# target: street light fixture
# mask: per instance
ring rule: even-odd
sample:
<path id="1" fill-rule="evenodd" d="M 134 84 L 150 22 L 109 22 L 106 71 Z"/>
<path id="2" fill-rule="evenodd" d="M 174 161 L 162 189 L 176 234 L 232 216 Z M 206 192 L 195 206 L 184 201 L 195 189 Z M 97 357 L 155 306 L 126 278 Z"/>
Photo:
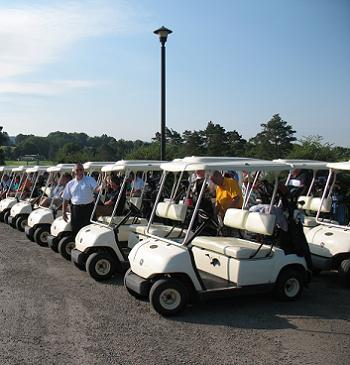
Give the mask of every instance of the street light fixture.
<path id="1" fill-rule="evenodd" d="M 167 40 L 168 35 L 172 33 L 172 31 L 163 26 L 162 27 L 154 31 L 154 34 L 158 35 L 161 45 L 161 119 L 160 152 L 160 160 L 166 160 L 165 141 L 165 136 L 166 114 L 166 99 L 165 94 L 166 96 L 165 79 L 165 44 Z"/>

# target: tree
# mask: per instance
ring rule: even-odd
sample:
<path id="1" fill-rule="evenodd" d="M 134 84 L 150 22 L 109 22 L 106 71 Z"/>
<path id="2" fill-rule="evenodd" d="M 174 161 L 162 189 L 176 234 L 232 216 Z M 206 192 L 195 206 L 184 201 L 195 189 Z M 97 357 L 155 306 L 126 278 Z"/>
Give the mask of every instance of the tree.
<path id="1" fill-rule="evenodd" d="M 293 147 L 292 142 L 297 139 L 293 136 L 296 132 L 286 121 L 282 120 L 279 114 L 275 114 L 267 123 L 262 123 L 263 131 L 257 134 L 254 138 L 250 139 L 251 149 L 252 155 L 259 158 L 272 159 L 286 157 Z"/>
<path id="2" fill-rule="evenodd" d="M 189 156 L 193 155 L 197 156 L 201 156 L 206 155 L 206 151 L 204 146 L 204 142 L 205 142 L 201 132 L 185 130 L 182 136 L 184 142 L 183 147 L 183 151 L 184 155 Z"/>
<path id="3" fill-rule="evenodd" d="M 9 141 L 9 138 L 7 133 L 3 131 L 3 127 L 1 125 L 0 127 L 0 147 L 2 146 L 8 145 Z M 0 148 L 0 164 L 4 165 L 3 164 L 5 163 L 4 158 L 4 153 L 2 149 Z"/>
<path id="4" fill-rule="evenodd" d="M 226 132 L 227 144 L 227 156 L 232 156 L 241 157 L 245 156 L 246 152 L 246 148 L 247 142 L 244 138 L 243 140 L 242 136 L 235 130 L 233 131 Z"/>
<path id="5" fill-rule="evenodd" d="M 150 160 L 159 160 L 160 154 L 159 143 L 153 142 L 155 143 L 151 143 L 145 144 L 133 150 L 129 153 L 126 155 L 126 159 Z"/>
<path id="6" fill-rule="evenodd" d="M 212 156 L 224 156 L 227 152 L 227 137 L 226 132 L 224 128 L 218 124 L 215 124 L 211 121 L 209 121 L 206 128 L 202 133 L 204 141 L 204 146 L 206 150 L 207 155 Z"/>
<path id="7" fill-rule="evenodd" d="M 6 146 L 10 144 L 10 140 L 8 135 L 6 131 L 5 133 L 3 130 L 3 128 L 4 127 L 0 126 L 0 146 Z"/>
<path id="8" fill-rule="evenodd" d="M 112 161 L 116 160 L 115 156 L 115 152 L 113 148 L 109 145 L 108 144 L 104 144 L 100 146 L 97 154 L 98 160 L 103 161 Z"/>
<path id="9" fill-rule="evenodd" d="M 288 157 L 294 159 L 308 159 L 324 161 L 337 161 L 336 151 L 333 149 L 332 145 L 326 142 L 323 142 L 323 138 L 317 135 L 315 136 L 310 136 L 302 138 L 299 142 L 299 144 L 294 144 L 292 151 L 289 153 Z"/>

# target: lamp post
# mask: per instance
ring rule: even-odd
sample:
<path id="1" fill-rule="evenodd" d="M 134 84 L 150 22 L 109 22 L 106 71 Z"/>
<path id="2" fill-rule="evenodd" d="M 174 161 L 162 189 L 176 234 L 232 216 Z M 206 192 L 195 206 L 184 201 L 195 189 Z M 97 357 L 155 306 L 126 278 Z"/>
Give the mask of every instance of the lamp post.
<path id="1" fill-rule="evenodd" d="M 168 35 L 173 32 L 163 26 L 162 27 L 154 31 L 154 34 L 158 35 L 161 45 L 161 119 L 160 152 L 160 160 L 166 160 L 165 141 L 165 136 L 166 114 L 166 91 L 165 82 L 166 78 L 165 71 L 165 44 L 167 40 Z"/>

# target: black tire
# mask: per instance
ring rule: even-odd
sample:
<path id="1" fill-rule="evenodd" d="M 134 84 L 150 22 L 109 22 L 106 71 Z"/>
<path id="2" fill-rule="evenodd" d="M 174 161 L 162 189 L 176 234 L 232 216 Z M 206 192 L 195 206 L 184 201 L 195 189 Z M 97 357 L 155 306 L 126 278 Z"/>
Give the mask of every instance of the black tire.
<path id="1" fill-rule="evenodd" d="M 28 235 L 30 234 L 25 233 L 27 238 L 31 241 L 34 242 L 35 242 L 34 239 L 33 235 Z"/>
<path id="2" fill-rule="evenodd" d="M 338 271 L 339 271 L 340 279 L 342 283 L 343 284 L 348 288 L 350 288 L 350 259 L 346 259 L 342 261 L 341 260 Z"/>
<path id="3" fill-rule="evenodd" d="M 61 239 L 58 244 L 58 251 L 62 256 L 64 258 L 70 261 L 71 259 L 71 251 L 75 246 L 75 241 L 74 237 L 70 236 L 66 236 Z"/>
<path id="4" fill-rule="evenodd" d="M 313 275 L 316 276 L 320 275 L 320 274 L 322 270 L 317 268 L 313 268 L 312 271 Z"/>
<path id="5" fill-rule="evenodd" d="M 109 278 L 116 272 L 117 268 L 117 264 L 114 258 L 110 253 L 106 252 L 95 252 L 89 256 L 86 262 L 86 270 L 92 278 L 97 281 L 101 281 L 105 280 Z"/>
<path id="6" fill-rule="evenodd" d="M 80 264 L 74 261 L 72 261 L 75 267 L 82 271 L 86 271 L 86 269 L 85 264 Z"/>
<path id="7" fill-rule="evenodd" d="M 274 291 L 277 298 L 284 301 L 292 301 L 297 299 L 301 296 L 303 289 L 303 276 L 302 271 L 294 268 L 287 268 L 280 273 L 276 283 Z"/>
<path id="8" fill-rule="evenodd" d="M 0 212 L 0 222 L 4 222 L 4 212 Z"/>
<path id="9" fill-rule="evenodd" d="M 44 227 L 40 227 L 35 230 L 34 235 L 33 237 L 35 242 L 39 245 L 43 247 L 48 246 L 47 239 L 48 234 L 49 236 L 49 229 Z"/>
<path id="10" fill-rule="evenodd" d="M 10 216 L 10 212 L 8 209 L 4 214 L 4 223 L 9 224 L 8 219 Z"/>
<path id="11" fill-rule="evenodd" d="M 12 219 L 12 223 L 11 224 L 9 223 L 10 226 L 15 229 L 18 228 L 16 226 L 16 222 L 18 218 L 16 219 Z"/>
<path id="12" fill-rule="evenodd" d="M 15 225 L 17 229 L 18 230 L 22 232 L 24 232 L 24 228 L 27 223 L 27 217 L 23 216 L 21 216 L 17 218 L 15 222 Z"/>
<path id="13" fill-rule="evenodd" d="M 163 278 L 165 279 L 160 279 L 155 282 L 150 289 L 149 298 L 152 307 L 155 311 L 163 316 L 172 316 L 177 314 L 183 311 L 187 305 L 189 298 L 189 292 L 187 288 L 183 283 L 178 280 L 171 278 Z"/>

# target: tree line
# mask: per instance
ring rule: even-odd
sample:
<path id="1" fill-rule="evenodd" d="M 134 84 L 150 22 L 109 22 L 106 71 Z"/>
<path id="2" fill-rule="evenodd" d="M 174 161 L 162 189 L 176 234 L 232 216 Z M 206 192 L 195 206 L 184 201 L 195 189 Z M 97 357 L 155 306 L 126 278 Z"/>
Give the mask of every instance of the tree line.
<path id="1" fill-rule="evenodd" d="M 289 123 L 283 120 L 279 114 L 275 114 L 269 121 L 261 124 L 261 131 L 255 136 L 246 141 L 237 130 L 227 131 L 220 124 L 209 121 L 204 130 L 185 130 L 182 134 L 172 129 L 166 128 L 166 155 L 168 160 L 192 155 L 203 156 L 234 156 L 255 157 L 265 159 L 285 158 L 308 159 L 331 161 L 350 160 L 350 148 L 336 146 L 324 141 L 321 136 L 309 136 L 297 140 L 295 136 L 296 132 Z M 13 160 L 20 159 L 26 155 L 39 155 L 41 160 L 50 160 L 57 163 L 61 163 L 92 161 L 116 161 L 122 159 L 159 159 L 160 133 L 156 133 L 151 142 L 146 142 L 139 140 L 134 141 L 115 138 L 106 134 L 100 136 L 91 137 L 84 133 L 67 133 L 58 131 L 50 133 L 47 137 L 42 137 L 31 135 L 20 134 L 16 136 L 15 143 L 11 144 L 8 134 L 0 126 L 0 163 L 3 164 L 5 160 Z"/>

